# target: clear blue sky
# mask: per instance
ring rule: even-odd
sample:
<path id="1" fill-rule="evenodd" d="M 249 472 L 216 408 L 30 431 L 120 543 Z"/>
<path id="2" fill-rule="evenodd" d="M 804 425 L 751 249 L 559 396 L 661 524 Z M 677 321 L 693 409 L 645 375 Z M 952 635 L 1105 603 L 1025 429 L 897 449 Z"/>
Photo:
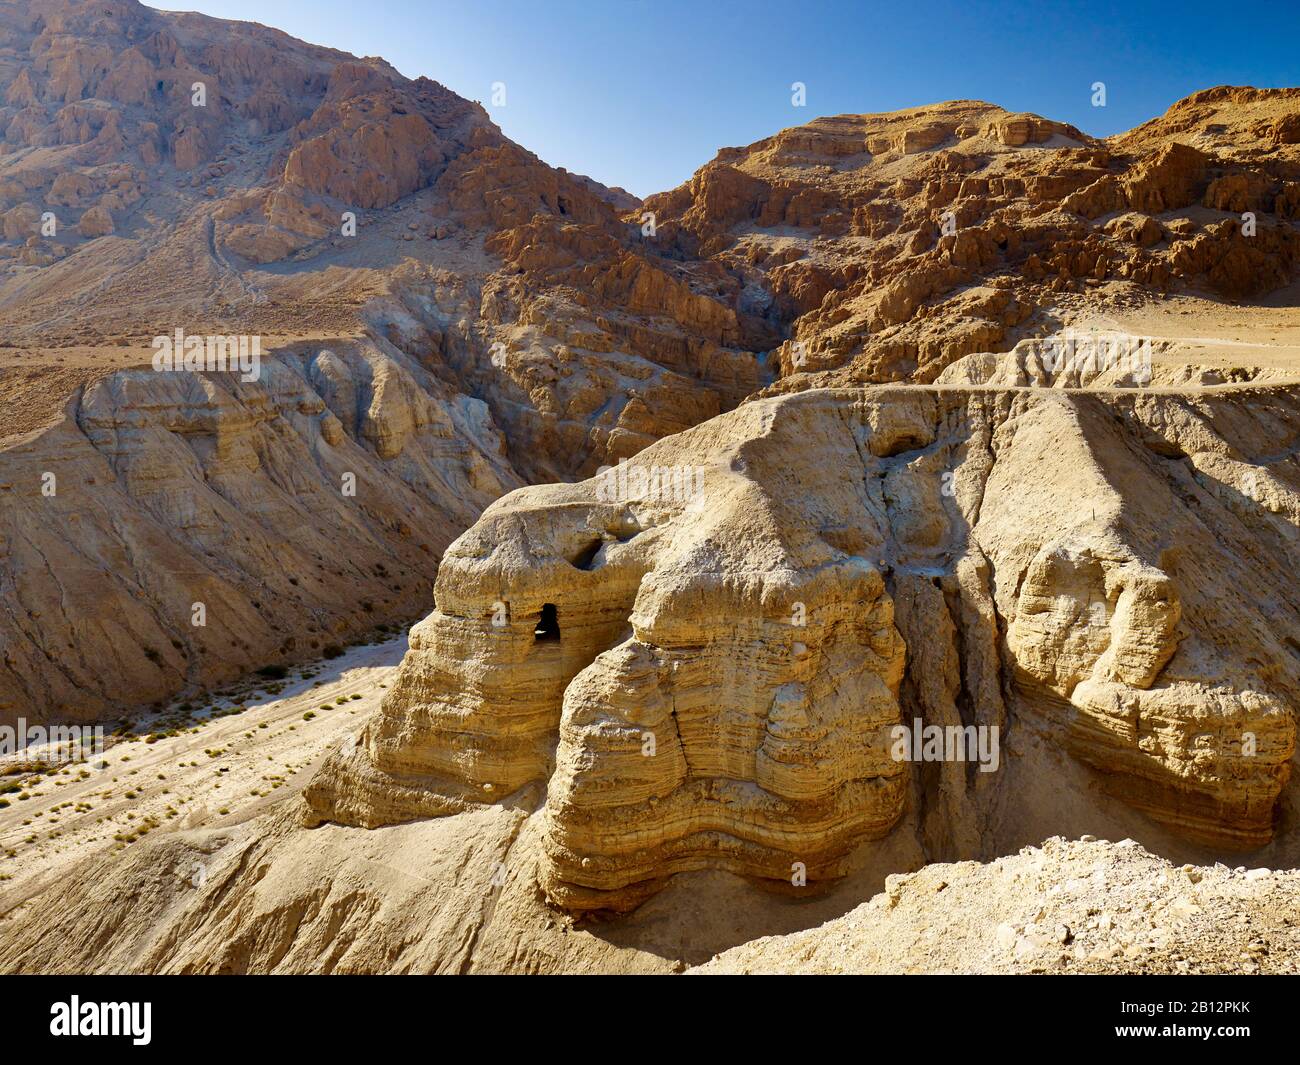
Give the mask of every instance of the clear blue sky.
<path id="1" fill-rule="evenodd" d="M 1300 83 L 1300 6 L 1296 0 L 1160 3 L 1089 0 L 1082 2 L 893 0 L 889 4 L 837 0 L 191 0 L 193 8 L 220 17 L 259 21 L 306 40 L 363 55 L 381 55 L 407 76 L 427 75 L 467 97 L 489 104 L 492 82 L 506 83 L 506 107 L 489 109 L 505 133 L 549 162 L 644 195 L 678 185 L 723 146 L 746 144 L 818 115 L 886 111 L 954 98 L 974 98 L 1068 122 L 1098 136 L 1133 128 L 1192 91 L 1224 83 L 1273 87 Z M 797 80 L 807 84 L 807 107 L 792 108 L 790 85 Z M 1107 107 L 1091 106 L 1091 84 L 1106 82 Z"/>

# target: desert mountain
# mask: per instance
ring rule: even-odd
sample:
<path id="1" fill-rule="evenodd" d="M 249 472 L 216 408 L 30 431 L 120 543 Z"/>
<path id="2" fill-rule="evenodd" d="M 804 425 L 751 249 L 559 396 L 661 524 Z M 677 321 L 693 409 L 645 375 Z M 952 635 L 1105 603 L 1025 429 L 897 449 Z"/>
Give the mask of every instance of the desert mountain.
<path id="1" fill-rule="evenodd" d="M 0 4 L 4 19 L 0 175 L 5 224 L 0 310 L 11 345 L 0 358 L 10 416 L 0 468 L 0 544 L 6 560 L 0 628 L 0 714 L 87 720 L 221 682 L 283 658 L 308 657 L 373 625 L 411 619 L 427 609 L 437 556 L 490 500 L 524 481 L 572 476 L 730 408 L 759 385 L 754 338 L 734 308 L 735 283 L 713 265 L 676 263 L 640 243 L 638 224 L 619 220 L 634 198 L 548 166 L 502 136 L 483 109 L 426 80 L 408 81 L 384 64 L 305 45 L 264 27 L 154 11 L 129 3 Z M 152 372 L 152 337 L 252 334 L 265 354 L 258 377 Z"/>

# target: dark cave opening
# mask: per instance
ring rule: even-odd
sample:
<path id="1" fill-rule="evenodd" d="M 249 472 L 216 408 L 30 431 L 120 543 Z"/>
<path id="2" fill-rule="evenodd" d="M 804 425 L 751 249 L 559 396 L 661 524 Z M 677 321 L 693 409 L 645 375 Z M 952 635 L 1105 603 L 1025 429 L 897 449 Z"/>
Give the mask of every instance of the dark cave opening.
<path id="1" fill-rule="evenodd" d="M 550 602 L 543 605 L 541 614 L 535 630 L 535 640 L 539 641 L 548 640 L 559 640 L 561 635 L 558 620 L 558 614 L 556 606 Z"/>

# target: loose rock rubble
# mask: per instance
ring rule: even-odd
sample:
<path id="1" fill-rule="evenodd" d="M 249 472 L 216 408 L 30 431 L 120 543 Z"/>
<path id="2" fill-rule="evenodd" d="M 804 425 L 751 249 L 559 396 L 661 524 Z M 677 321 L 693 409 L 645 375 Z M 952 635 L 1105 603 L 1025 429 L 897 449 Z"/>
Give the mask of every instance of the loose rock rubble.
<path id="1" fill-rule="evenodd" d="M 1133 840 L 1053 839 L 984 865 L 973 862 L 931 865 L 911 874 L 890 876 L 885 891 L 840 919 L 795 935 L 758 940 L 726 952 L 692 972 L 704 974 L 747 973 L 1031 973 L 1224 974 L 1295 973 L 1300 970 L 1299 872 L 1245 867 L 1174 865 L 1149 853 Z"/>

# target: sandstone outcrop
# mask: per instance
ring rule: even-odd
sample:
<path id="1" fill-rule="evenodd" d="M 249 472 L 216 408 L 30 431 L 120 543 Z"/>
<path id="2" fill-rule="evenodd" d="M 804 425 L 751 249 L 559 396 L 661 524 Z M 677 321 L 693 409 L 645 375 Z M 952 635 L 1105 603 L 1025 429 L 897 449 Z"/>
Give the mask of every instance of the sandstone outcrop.
<path id="1" fill-rule="evenodd" d="M 1280 574 L 1297 561 L 1291 490 L 1296 452 L 1275 427 L 1298 424 L 1295 393 L 1282 389 L 1207 396 L 1030 388 L 824 390 L 757 402 L 647 449 L 624 467 L 578 485 L 526 488 L 498 502 L 446 552 L 436 588 L 438 610 L 416 628 L 398 681 L 362 737 L 327 764 L 307 791 L 307 820 L 374 826 L 473 809 L 488 803 L 535 804 L 545 783 L 544 889 L 555 904 L 577 911 L 631 908 L 681 870 L 719 867 L 788 888 L 793 873 L 832 881 L 859 844 L 889 834 L 912 794 L 924 811 L 920 834 L 937 853 L 978 854 L 999 783 L 964 760 L 909 764 L 892 754 L 892 728 L 918 720 L 947 729 L 1048 730 L 1116 796 L 1185 838 L 1226 849 L 1252 849 L 1267 844 L 1294 750 L 1300 667 L 1275 616 L 1295 617 L 1297 601 Z M 1206 472 L 1231 462 L 1250 473 L 1252 494 L 1237 493 Z M 691 470 L 690 492 L 664 491 L 668 471 Z M 1268 539 L 1269 553 L 1240 548 L 1244 535 Z"/>

